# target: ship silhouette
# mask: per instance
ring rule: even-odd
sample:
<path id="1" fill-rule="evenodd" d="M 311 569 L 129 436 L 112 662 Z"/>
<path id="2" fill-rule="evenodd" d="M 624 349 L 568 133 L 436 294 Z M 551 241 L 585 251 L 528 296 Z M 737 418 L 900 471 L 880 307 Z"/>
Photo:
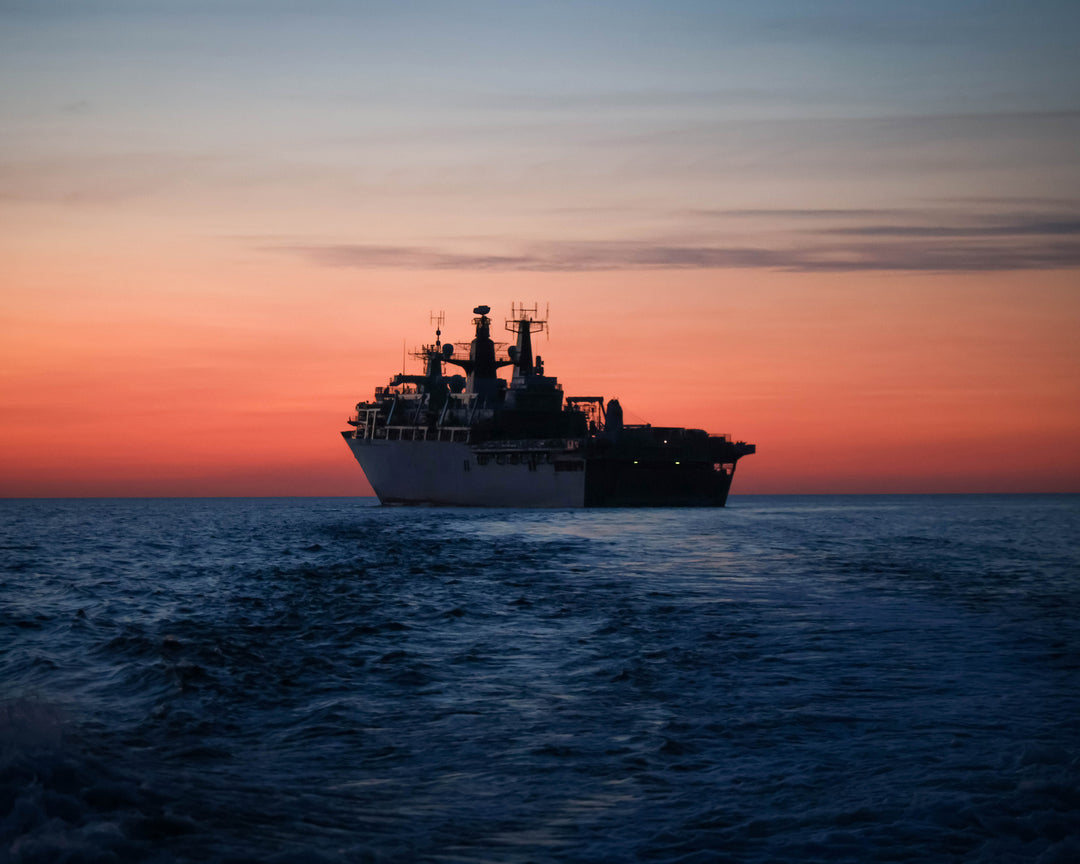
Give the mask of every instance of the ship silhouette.
<path id="1" fill-rule="evenodd" d="M 557 508 L 598 507 L 725 506 L 738 459 L 755 452 L 755 446 L 698 429 L 625 423 L 621 403 L 598 396 L 565 397 L 557 378 L 546 374 L 541 356 L 534 355 L 532 336 L 548 326 L 536 309 L 514 304 L 504 326 L 517 337 L 502 359 L 491 335 L 490 307 L 482 304 L 473 309 L 475 330 L 466 358 L 457 356 L 454 344 L 441 342 L 442 315 L 437 318 L 436 340 L 414 354 L 424 362 L 422 375 L 396 374 L 385 387 L 377 387 L 372 400 L 359 403 L 344 438 L 382 504 Z M 503 367 L 511 367 L 509 382 L 498 374 Z"/>

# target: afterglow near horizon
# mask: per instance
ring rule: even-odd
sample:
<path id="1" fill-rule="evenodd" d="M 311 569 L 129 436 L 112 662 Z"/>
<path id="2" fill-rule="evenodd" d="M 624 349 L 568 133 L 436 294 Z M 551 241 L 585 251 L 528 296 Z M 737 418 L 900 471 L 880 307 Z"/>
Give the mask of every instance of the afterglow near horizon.
<path id="1" fill-rule="evenodd" d="M 630 421 L 697 426 L 758 444 L 759 453 L 740 463 L 733 492 L 1080 492 L 1080 65 L 1074 49 L 1080 6 L 1065 2 L 790 2 L 403 3 L 102 0 L 98 2 L 11 2 L 0 8 L 0 206 L 3 277 L 0 292 L 0 496 L 370 494 L 339 433 L 353 405 L 400 368 L 402 351 L 432 339 L 429 311 L 445 310 L 444 339 L 468 341 L 472 306 L 488 303 L 498 323 L 516 300 L 550 305 L 551 333 L 537 348 L 568 394 L 618 396 Z"/>

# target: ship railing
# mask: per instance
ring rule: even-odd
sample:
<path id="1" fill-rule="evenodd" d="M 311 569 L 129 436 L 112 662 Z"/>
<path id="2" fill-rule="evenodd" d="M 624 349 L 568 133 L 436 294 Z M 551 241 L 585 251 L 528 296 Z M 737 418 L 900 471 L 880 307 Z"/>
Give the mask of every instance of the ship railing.
<path id="1" fill-rule="evenodd" d="M 376 422 L 379 411 L 379 407 L 363 408 L 357 405 L 357 412 L 355 416 L 349 420 L 350 424 L 355 426 L 355 430 L 353 434 L 353 438 L 369 439 L 375 436 Z"/>
<path id="2" fill-rule="evenodd" d="M 425 425 L 394 425 L 378 427 L 375 431 L 373 437 L 384 440 L 393 441 L 423 441 L 469 443 L 471 435 L 471 429 L 466 426 L 448 426 L 432 427 Z"/>
<path id="3" fill-rule="evenodd" d="M 562 452 L 579 446 L 580 442 L 576 439 L 554 438 L 556 439 L 517 439 L 509 441 L 490 440 L 479 443 L 474 448 L 477 453 L 489 453 L 493 454 L 515 452 L 534 452 L 541 451 Z"/>

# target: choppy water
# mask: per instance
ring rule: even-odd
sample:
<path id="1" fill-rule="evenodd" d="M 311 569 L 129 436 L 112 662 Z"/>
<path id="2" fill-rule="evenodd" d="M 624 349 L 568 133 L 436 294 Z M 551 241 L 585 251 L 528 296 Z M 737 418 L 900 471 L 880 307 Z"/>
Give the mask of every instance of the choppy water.
<path id="1" fill-rule="evenodd" d="M 697 862 L 1080 861 L 1080 496 L 914 497 L 734 497 L 726 510 L 527 512 L 380 508 L 363 499 L 0 501 L 0 861 Z"/>

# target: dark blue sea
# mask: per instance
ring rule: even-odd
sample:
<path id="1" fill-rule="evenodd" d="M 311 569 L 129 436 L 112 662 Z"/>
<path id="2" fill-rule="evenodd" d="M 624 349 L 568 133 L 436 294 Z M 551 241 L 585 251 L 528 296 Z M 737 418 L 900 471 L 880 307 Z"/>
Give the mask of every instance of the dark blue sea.
<path id="1" fill-rule="evenodd" d="M 0 861 L 21 862 L 861 862 L 1075 862 L 1080 860 L 1080 496 L 736 497 L 722 510 L 515 511 L 384 508 L 367 499 L 0 500 Z"/>

